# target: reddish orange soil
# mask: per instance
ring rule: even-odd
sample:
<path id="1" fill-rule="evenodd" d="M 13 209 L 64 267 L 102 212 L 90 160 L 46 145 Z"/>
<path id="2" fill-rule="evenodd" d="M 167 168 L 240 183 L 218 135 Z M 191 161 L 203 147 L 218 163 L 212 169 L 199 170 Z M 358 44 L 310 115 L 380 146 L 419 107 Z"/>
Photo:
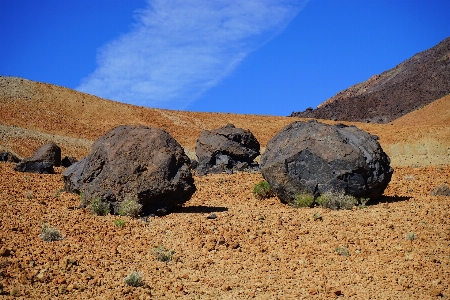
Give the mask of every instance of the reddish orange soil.
<path id="1" fill-rule="evenodd" d="M 29 81 L 24 79 L 0 76 L 0 133 L 0 150 L 10 150 L 21 156 L 29 156 L 42 143 L 53 141 L 58 143 L 63 150 L 63 154 L 80 158 L 88 154 L 92 142 L 108 130 L 116 126 L 126 124 L 141 124 L 165 129 L 183 146 L 190 157 L 195 157 L 195 142 L 203 130 L 210 130 L 232 123 L 237 127 L 248 129 L 254 134 L 263 147 L 280 129 L 294 121 L 304 119 L 268 116 L 189 112 L 153 109 L 129 105 L 107 100 L 54 85 Z M 420 166 L 450 164 L 450 96 L 447 96 L 412 113 L 413 117 L 407 115 L 389 124 L 344 123 L 353 124 L 362 129 L 379 136 L 382 147 L 390 157 L 394 166 Z M 331 124 L 335 122 L 330 121 L 322 121 Z"/>
<path id="2" fill-rule="evenodd" d="M 281 203 L 276 197 L 265 200 L 256 200 L 251 193 L 253 185 L 263 178 L 258 174 L 217 175 L 195 178 L 198 191 L 182 208 L 164 217 L 151 219 L 147 222 L 122 216 L 126 223 L 122 229 L 113 225 L 118 216 L 95 216 L 83 209 L 77 209 L 79 196 L 58 191 L 63 188 L 60 171 L 54 175 L 25 174 L 12 171 L 12 164 L 0 163 L 1 179 L 0 210 L 2 215 L 0 227 L 0 281 L 4 294 L 30 299 L 247 299 L 354 299 L 433 299 L 450 298 L 450 197 L 433 197 L 428 194 L 436 185 L 450 184 L 450 166 L 419 168 L 397 168 L 383 199 L 364 208 L 342 211 L 333 211 L 320 208 L 306 208 L 296 209 Z M 58 229 L 64 237 L 62 241 L 46 242 L 39 238 L 43 222 Z M 176 251 L 171 262 L 159 262 L 151 250 L 159 245 Z M 122 278 L 135 270 L 142 273 L 144 285 L 136 288 L 128 287 Z M 404 238 L 410 233 L 415 233 L 417 240 L 409 241 Z M 218 217 L 212 220 L 206 218 L 212 212 Z M 339 247 L 344 255 L 336 253 Z"/>
<path id="3" fill-rule="evenodd" d="M 79 196 L 62 192 L 61 167 L 54 176 L 14 172 L 10 163 L 0 163 L 0 298 L 45 299 L 376 299 L 450 299 L 450 197 L 433 197 L 428 195 L 434 187 L 443 184 L 450 185 L 450 121 L 447 96 L 390 124 L 353 123 L 359 127 L 379 136 L 381 145 L 391 158 L 395 171 L 384 198 L 363 208 L 344 211 L 333 211 L 320 208 L 296 209 L 283 204 L 275 197 L 265 200 L 256 200 L 252 195 L 253 185 L 263 179 L 260 174 L 213 175 L 195 178 L 197 192 L 182 208 L 166 216 L 145 221 L 123 217 L 126 222 L 123 227 L 116 227 L 117 216 L 95 216 L 84 209 L 79 209 Z M 253 132 L 263 146 L 281 128 L 297 119 L 293 118 L 247 115 L 184 112 L 143 108 L 109 101 L 56 86 L 0 76 L 0 151 L 10 150 L 21 156 L 28 156 L 42 143 L 53 141 L 62 147 L 63 154 L 80 158 L 88 153 L 92 141 L 114 126 L 125 124 L 142 124 L 163 128 L 176 138 L 192 158 L 196 139 L 202 130 L 217 128 L 229 122 Z M 39 238 L 44 222 L 60 230 L 65 239 L 53 242 L 45 242 Z M 166 263 L 158 261 L 152 250 L 160 245 L 175 251 L 173 259 Z M 136 288 L 127 286 L 122 279 L 132 271 L 142 272 L 144 285 Z M 217 214 L 217 219 L 206 219 L 210 213 Z M 408 234 L 417 238 L 411 241 L 404 238 Z"/>

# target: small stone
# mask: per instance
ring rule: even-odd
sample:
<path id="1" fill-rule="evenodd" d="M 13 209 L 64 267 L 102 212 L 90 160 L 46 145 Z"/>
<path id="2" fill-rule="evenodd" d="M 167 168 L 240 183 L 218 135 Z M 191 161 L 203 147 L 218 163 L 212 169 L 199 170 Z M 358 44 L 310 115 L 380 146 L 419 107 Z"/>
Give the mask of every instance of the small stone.
<path id="1" fill-rule="evenodd" d="M 216 243 L 217 242 L 211 241 L 210 241 L 206 243 L 205 246 L 206 250 L 211 251 L 215 249 Z"/>
<path id="2" fill-rule="evenodd" d="M 63 276 L 59 275 L 58 274 L 54 280 L 55 283 L 59 285 L 60 284 L 65 284 L 66 282 L 65 278 Z"/>
<path id="3" fill-rule="evenodd" d="M 216 219 L 217 217 L 217 215 L 213 213 L 209 215 L 208 214 L 207 219 Z"/>
<path id="4" fill-rule="evenodd" d="M 8 248 L 4 247 L 3 246 L 0 250 L 0 256 L 5 257 L 10 256 L 11 254 L 11 252 L 12 250 Z"/>
<path id="5" fill-rule="evenodd" d="M 316 288 L 310 288 L 308 291 L 309 294 L 312 295 L 316 295 L 317 293 L 318 292 Z"/>
<path id="6" fill-rule="evenodd" d="M 231 287 L 230 286 L 225 284 L 225 285 L 222 286 L 222 290 L 225 291 L 230 291 L 231 289 Z"/>
<path id="7" fill-rule="evenodd" d="M 22 296 L 21 295 L 21 291 L 19 287 L 15 286 L 10 290 L 10 295 L 14 297 Z"/>
<path id="8" fill-rule="evenodd" d="M 232 244 L 231 247 L 233 249 L 238 249 L 240 246 L 241 245 L 237 242 L 236 242 Z"/>
<path id="9" fill-rule="evenodd" d="M 65 284 L 63 284 L 59 286 L 58 289 L 59 294 L 65 294 L 67 290 L 67 285 Z"/>
<path id="10" fill-rule="evenodd" d="M 442 289 L 436 288 L 432 288 L 430 291 L 431 295 L 435 297 L 441 297 L 442 295 Z"/>
<path id="11" fill-rule="evenodd" d="M 225 238 L 222 236 L 221 236 L 217 242 L 218 245 L 224 245 L 226 242 Z"/>
<path id="12" fill-rule="evenodd" d="M 46 274 L 45 274 L 47 271 L 47 269 L 43 269 L 36 275 L 36 279 L 39 281 L 44 281 L 46 278 Z"/>

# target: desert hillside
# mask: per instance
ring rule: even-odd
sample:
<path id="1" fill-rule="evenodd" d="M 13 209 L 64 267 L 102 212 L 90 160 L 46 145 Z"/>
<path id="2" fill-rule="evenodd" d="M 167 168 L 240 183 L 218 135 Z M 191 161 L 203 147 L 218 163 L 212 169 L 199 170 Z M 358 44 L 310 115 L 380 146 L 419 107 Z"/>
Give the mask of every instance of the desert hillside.
<path id="1" fill-rule="evenodd" d="M 348 210 L 332 210 L 321 207 L 297 208 L 284 204 L 275 196 L 262 200 L 256 199 L 252 192 L 254 185 L 264 179 L 260 173 L 218 174 L 194 177 L 196 191 L 188 201 L 166 216 L 134 218 L 114 215 L 98 216 L 80 206 L 80 195 L 64 192 L 63 167 L 56 168 L 56 174 L 21 173 L 13 170 L 13 163 L 0 162 L 0 299 L 299 299 L 450 299 L 450 197 L 429 195 L 436 186 L 450 185 L 450 129 L 449 114 L 450 96 L 446 96 L 389 124 L 350 123 L 379 136 L 381 145 L 391 158 L 395 170 L 392 179 L 381 198 Z M 298 118 L 227 114 L 185 112 L 145 108 L 114 102 L 53 85 L 9 77 L 0 77 L 0 151 L 8 150 L 27 157 L 42 143 L 55 142 L 62 147 L 63 154 L 81 158 L 87 154 L 94 140 L 113 127 L 124 124 L 142 124 L 163 128 L 176 138 L 192 158 L 196 141 L 202 130 L 217 128 L 228 123 L 251 130 L 263 146 L 282 128 Z M 130 286 L 124 279 L 137 272 L 142 277 L 139 286 Z M 58 240 L 48 241 L 43 227 L 60 233 Z"/>
<path id="2" fill-rule="evenodd" d="M 210 130 L 231 123 L 238 127 L 248 129 L 253 133 L 264 148 L 267 142 L 283 127 L 296 120 L 306 120 L 296 118 L 252 115 L 188 112 L 156 109 L 134 106 L 103 99 L 58 86 L 12 77 L 0 77 L 0 102 L 2 108 L 0 112 L 0 150 L 9 150 L 22 157 L 31 155 L 34 150 L 43 143 L 53 141 L 60 145 L 65 155 L 81 158 L 87 154 L 93 141 L 115 126 L 126 124 L 140 124 L 162 128 L 169 132 L 185 149 L 191 158 L 195 158 L 195 143 L 201 132 L 206 129 Z M 447 108 L 450 99 L 448 96 L 415 112 L 413 119 L 421 120 L 420 123 L 399 121 L 388 124 L 349 123 L 380 137 L 380 143 L 390 157 L 394 166 L 420 166 L 446 164 L 450 162 L 450 125 Z M 336 122 L 323 120 L 327 123 Z"/>
<path id="3" fill-rule="evenodd" d="M 366 122 L 379 123 L 387 123 L 428 104 L 450 93 L 450 38 L 447 38 L 434 47 L 419 53 L 389 70 L 373 76 L 366 81 L 355 85 L 339 93 L 322 103 L 315 109 L 308 109 L 303 112 L 294 113 L 290 116 Z"/>

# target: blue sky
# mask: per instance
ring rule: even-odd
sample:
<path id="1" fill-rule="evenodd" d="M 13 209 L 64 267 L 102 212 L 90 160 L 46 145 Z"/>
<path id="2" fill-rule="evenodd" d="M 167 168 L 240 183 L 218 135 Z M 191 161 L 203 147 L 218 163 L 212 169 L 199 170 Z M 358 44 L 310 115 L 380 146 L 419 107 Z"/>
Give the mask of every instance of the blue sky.
<path id="1" fill-rule="evenodd" d="M 450 35 L 449 0 L 254 0 L 240 1 L 216 0 L 0 0 L 0 75 L 13 76 L 64 86 L 113 100 L 150 107 L 196 111 L 282 115 L 316 106 L 341 90 L 391 68 L 415 54 L 431 47 Z"/>

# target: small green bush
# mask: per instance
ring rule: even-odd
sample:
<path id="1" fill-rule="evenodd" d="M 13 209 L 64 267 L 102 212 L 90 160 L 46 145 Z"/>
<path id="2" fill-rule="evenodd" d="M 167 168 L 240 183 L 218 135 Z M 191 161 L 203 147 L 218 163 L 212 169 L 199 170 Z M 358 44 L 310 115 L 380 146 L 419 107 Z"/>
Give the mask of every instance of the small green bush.
<path id="1" fill-rule="evenodd" d="M 162 262 L 167 262 L 172 260 L 172 257 L 175 252 L 172 248 L 172 250 L 167 250 L 164 246 L 160 246 L 158 247 L 153 249 L 152 252 L 156 255 L 157 259 L 158 260 Z"/>
<path id="2" fill-rule="evenodd" d="M 126 221 L 122 219 L 118 219 L 114 220 L 114 225 L 117 227 L 123 227 L 126 223 Z"/>
<path id="3" fill-rule="evenodd" d="M 314 195 L 306 193 L 301 193 L 303 194 L 297 194 L 294 196 L 294 200 L 290 203 L 293 207 L 298 207 L 296 208 L 303 207 L 312 207 L 312 206 L 314 203 Z"/>
<path id="4" fill-rule="evenodd" d="M 330 196 L 331 198 L 330 194 L 324 193 L 317 197 L 316 202 L 319 205 L 325 207 L 327 207 L 328 202 L 330 201 Z"/>
<path id="5" fill-rule="evenodd" d="M 335 248 L 335 252 L 339 254 L 339 255 L 348 256 L 350 255 L 349 250 L 346 246 L 339 246 Z"/>
<path id="6" fill-rule="evenodd" d="M 102 202 L 100 198 L 98 197 L 96 197 L 91 200 L 89 205 L 88 206 L 89 209 L 93 214 L 101 216 L 104 216 L 110 213 L 110 207 L 109 203 L 105 202 Z"/>
<path id="7" fill-rule="evenodd" d="M 42 229 L 40 237 L 42 240 L 50 242 L 51 241 L 56 241 L 64 239 L 58 229 L 51 227 L 49 227 L 45 222 L 42 226 Z"/>
<path id="8" fill-rule="evenodd" d="M 343 192 L 328 192 L 321 195 L 316 199 L 316 203 L 326 208 L 329 208 L 333 210 L 344 209 L 351 209 L 355 206 L 358 205 L 358 200 L 354 197 L 350 195 L 347 195 Z"/>
<path id="9" fill-rule="evenodd" d="M 254 185 L 253 192 L 254 197 L 261 200 L 264 199 L 271 197 L 273 194 L 273 192 L 270 185 L 267 181 L 263 180 L 258 183 Z"/>
<path id="10" fill-rule="evenodd" d="M 136 271 L 134 271 L 125 277 L 124 278 L 125 283 L 130 286 L 137 287 L 142 285 L 142 274 Z"/>
<path id="11" fill-rule="evenodd" d="M 32 191 L 29 190 L 24 193 L 24 194 L 26 198 L 30 200 L 34 198 Z"/>
<path id="12" fill-rule="evenodd" d="M 411 242 L 417 239 L 417 236 L 415 232 L 409 232 L 409 233 L 405 235 L 405 239 L 411 241 Z"/>
<path id="13" fill-rule="evenodd" d="M 82 207 L 86 207 L 90 204 L 89 203 L 84 196 L 85 195 L 81 192 L 79 196 L 80 196 L 80 206 Z"/>
<path id="14" fill-rule="evenodd" d="M 121 216 L 126 216 L 137 217 L 140 213 L 142 209 L 142 205 L 135 200 L 133 199 L 126 199 L 120 203 L 118 207 L 117 213 Z"/>
<path id="15" fill-rule="evenodd" d="M 318 220 L 323 221 L 323 218 L 321 214 L 317 212 L 313 214 L 313 218 L 314 220 Z"/>
<path id="16" fill-rule="evenodd" d="M 358 206 L 361 210 L 362 209 L 366 208 L 366 205 L 369 200 L 370 202 L 370 198 L 360 198 L 359 203 L 360 201 L 360 205 Z"/>

